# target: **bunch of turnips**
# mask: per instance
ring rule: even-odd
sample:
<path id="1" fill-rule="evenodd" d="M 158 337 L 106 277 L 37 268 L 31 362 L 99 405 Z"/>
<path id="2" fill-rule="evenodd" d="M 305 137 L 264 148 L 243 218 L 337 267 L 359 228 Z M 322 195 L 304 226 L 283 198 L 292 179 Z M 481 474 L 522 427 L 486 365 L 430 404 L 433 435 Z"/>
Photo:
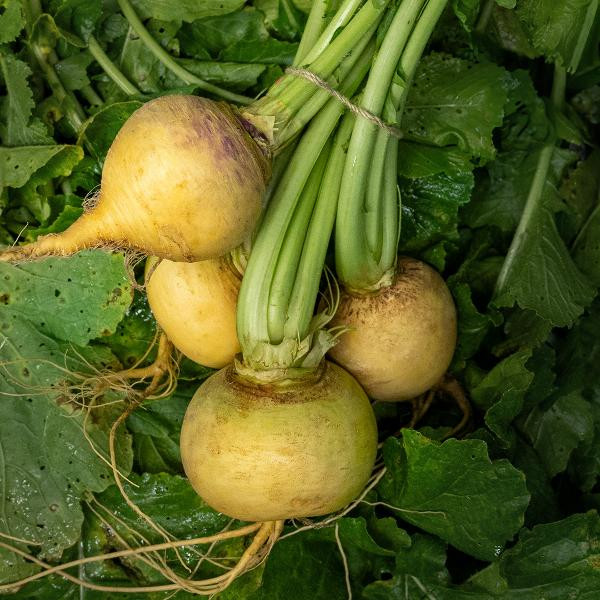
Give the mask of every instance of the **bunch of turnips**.
<path id="1" fill-rule="evenodd" d="M 407 90 L 429 38 L 446 5 L 446 0 L 344 0 L 332 15 L 326 1 L 314 1 L 293 72 L 282 77 L 258 100 L 242 109 L 224 102 L 188 95 L 163 96 L 147 102 L 133 114 L 118 133 L 105 160 L 97 203 L 62 234 L 42 236 L 32 244 L 14 247 L 0 255 L 1 261 L 19 261 L 52 255 L 68 255 L 88 247 L 132 249 L 147 254 L 146 289 L 149 303 L 162 330 L 180 352 L 198 363 L 219 369 L 201 385 L 188 407 L 181 433 L 181 456 L 191 485 L 210 506 L 236 519 L 270 523 L 298 517 L 313 517 L 338 512 L 359 496 L 372 475 L 379 441 L 371 401 L 411 401 L 436 385 L 450 365 L 456 341 L 456 315 L 453 300 L 443 278 L 431 267 L 413 258 L 398 255 L 401 199 L 397 190 L 398 139 L 374 117 L 394 127 L 400 123 Z M 330 94 L 333 88 L 363 111 L 359 115 Z M 325 87 L 297 73 L 316 74 Z M 276 537 L 282 526 L 272 526 L 267 536 Z M 326 261 L 331 239 L 334 257 Z"/>

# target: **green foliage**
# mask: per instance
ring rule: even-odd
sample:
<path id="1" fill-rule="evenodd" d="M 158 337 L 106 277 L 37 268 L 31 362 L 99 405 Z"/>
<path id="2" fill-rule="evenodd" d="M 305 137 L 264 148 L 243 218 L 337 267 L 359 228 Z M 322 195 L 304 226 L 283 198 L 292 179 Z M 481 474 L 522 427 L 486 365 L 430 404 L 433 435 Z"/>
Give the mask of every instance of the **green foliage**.
<path id="1" fill-rule="evenodd" d="M 28 78 L 31 74 L 31 68 L 24 62 L 18 59 L 6 47 L 0 47 L 0 72 L 6 91 L 6 95 L 4 99 L 2 115 L 0 115 L 0 140 L 4 146 L 22 146 L 44 144 L 53 144 L 53 139 L 48 136 L 46 128 L 40 120 L 31 116 L 34 105 L 33 94 L 28 85 Z"/>
<path id="2" fill-rule="evenodd" d="M 7 0 L 4 5 L 4 11 L 0 16 L 0 44 L 4 44 L 12 41 L 17 38 L 24 25 L 21 3 L 17 0 Z"/>
<path id="3" fill-rule="evenodd" d="M 122 258 L 97 252 L 90 252 L 71 259 L 51 259 L 18 267 L 3 264 L 1 268 L 2 306 L 0 313 L 1 342 L 0 347 L 2 431 L 2 489 L 7 490 L 3 498 L 2 529 L 12 535 L 40 545 L 43 556 L 57 560 L 63 551 L 78 540 L 83 517 L 79 500 L 87 493 L 103 491 L 110 483 L 112 474 L 106 463 L 108 453 L 107 431 L 116 416 L 111 408 L 93 407 L 93 419 L 88 418 L 66 386 L 94 373 L 95 369 L 118 368 L 118 362 L 106 348 L 86 345 L 91 338 L 116 325 L 129 303 L 129 284 L 124 275 Z M 117 456 L 122 469 L 128 472 L 132 458 L 129 436 L 121 433 L 117 439 Z M 86 284 L 93 269 L 105 283 L 93 292 Z M 1 576 L 5 581 L 10 574 L 10 565 L 4 560 Z M 73 315 L 80 315 L 80 321 L 73 320 Z"/>
<path id="4" fill-rule="evenodd" d="M 244 3 L 243 0 L 221 0 L 218 2 L 212 2 L 208 0 L 183 0 L 179 2 L 175 6 L 167 0 L 133 0 L 132 3 L 142 19 L 152 18 L 167 21 L 181 21 L 190 22 L 203 18 L 232 12 L 242 7 Z"/>
<path id="5" fill-rule="evenodd" d="M 469 171 L 450 175 L 443 173 L 412 179 L 401 178 L 399 182 L 402 200 L 402 236 L 400 242 L 400 250 L 409 253 L 422 250 L 442 240 L 449 240 L 454 241 L 458 239 L 457 225 L 459 207 L 469 202 L 471 190 L 473 185 L 473 176 Z"/>
<path id="6" fill-rule="evenodd" d="M 402 123 L 407 138 L 438 146 L 453 146 L 473 157 L 489 160 L 496 154 L 492 141 L 492 130 L 501 124 L 506 96 L 504 89 L 505 70 L 493 64 L 475 63 L 442 54 L 432 54 L 422 60 L 409 93 Z"/>
<path id="7" fill-rule="evenodd" d="M 414 430 L 398 430 L 411 419 L 410 403 L 376 403 L 385 475 L 351 512 L 319 527 L 305 528 L 306 522 L 290 521 L 267 560 L 217 597 L 222 600 L 345 600 L 350 595 L 367 600 L 455 600 L 595 598 L 600 585 L 598 558 L 599 518 L 585 507 L 599 506 L 600 458 L 600 300 L 594 300 L 600 281 L 600 154 L 597 150 L 600 94 L 599 13 L 596 0 L 495 0 L 452 0 L 421 62 L 405 104 L 398 162 L 402 224 L 399 250 L 432 263 L 446 278 L 458 311 L 458 343 L 450 371 L 465 388 L 473 413 L 464 438 L 438 442 L 461 417 L 449 398 L 440 394 Z M 142 291 L 134 291 L 122 255 L 89 250 L 74 257 L 0 266 L 0 532 L 29 543 L 0 538 L 53 563 L 165 539 L 123 501 L 108 464 L 108 431 L 125 406 L 123 394 L 112 391 L 89 400 L 100 375 L 154 360 L 157 326 Z M 0 0 L 0 243 L 8 245 L 64 230 L 82 213 L 84 199 L 97 191 L 106 153 L 124 121 L 147 100 L 165 93 L 198 93 L 169 70 L 131 29 L 116 1 L 44 0 L 40 3 Z M 131 0 L 150 35 L 185 69 L 208 82 L 256 98 L 293 61 L 310 3 L 304 0 L 206 1 Z M 117 457 L 127 495 L 174 538 L 193 538 L 240 525 L 207 507 L 185 480 L 179 452 L 179 433 L 189 399 L 210 370 L 185 360 L 180 363 L 177 389 L 166 397 L 149 400 L 130 414 L 115 436 Z M 55 574 L 8 593 L 7 598 L 42 600 L 141 600 L 192 599 L 190 592 L 127 594 L 85 590 Z M 164 577 L 138 558 L 91 563 L 73 573 L 96 585 L 165 584 Z M 0 551 L 0 583 L 12 582 L 40 569 L 2 547 Z M 199 564 L 198 547 L 162 553 L 166 563 L 184 578 Z M 128 95 L 87 49 L 93 35 L 116 70 L 141 92 Z M 568 69 L 566 104 L 559 110 L 549 102 L 553 62 Z M 212 558 L 234 562 L 250 541 L 224 541 L 213 548 Z M 214 562 L 203 560 L 195 577 L 210 577 L 223 572 Z M 550 147 L 552 158 L 541 182 L 535 183 L 542 153 Z M 532 213 L 523 215 L 533 188 L 540 198 Z M 518 228 L 521 233 L 506 265 L 508 248 Z M 340 3 L 327 0 L 327 16 Z"/>
<path id="8" fill-rule="evenodd" d="M 385 444 L 384 457 L 389 473 L 382 481 L 379 487 L 382 498 L 396 510 L 400 518 L 438 536 L 470 555 L 485 560 L 493 560 L 506 542 L 518 531 L 523 522 L 523 515 L 529 500 L 523 475 L 505 460 L 491 462 L 484 443 L 477 440 L 451 440 L 438 444 L 411 430 L 405 430 L 401 441 L 391 438 Z"/>
<path id="9" fill-rule="evenodd" d="M 131 301 L 131 287 L 124 267 L 122 255 L 110 254 L 100 251 L 86 251 L 69 258 L 48 258 L 42 261 L 15 266 L 4 263 L 0 264 L 0 290 L 5 318 L 25 319 L 34 323 L 44 332 L 56 339 L 68 341 L 85 346 L 91 339 L 112 333 L 122 318 Z M 92 288 L 88 285 L 91 280 L 99 282 Z M 76 319 L 71 318 L 75 313 Z"/>
<path id="10" fill-rule="evenodd" d="M 545 56 L 549 60 L 561 62 L 569 71 L 576 71 L 598 9 L 598 0 L 567 0 L 560 3 L 549 2 L 545 0 L 523 0 L 517 3 L 515 13 L 521 24 L 531 44 L 538 54 Z"/>

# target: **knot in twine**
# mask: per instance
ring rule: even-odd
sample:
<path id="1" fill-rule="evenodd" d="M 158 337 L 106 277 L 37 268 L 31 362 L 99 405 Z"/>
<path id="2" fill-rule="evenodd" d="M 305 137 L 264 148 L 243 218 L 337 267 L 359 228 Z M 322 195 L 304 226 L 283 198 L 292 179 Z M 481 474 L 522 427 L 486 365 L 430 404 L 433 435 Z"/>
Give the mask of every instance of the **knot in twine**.
<path id="1" fill-rule="evenodd" d="M 399 139 L 403 137 L 403 133 L 400 129 L 385 122 L 379 117 L 366 109 L 355 104 L 348 98 L 335 89 L 326 81 L 314 73 L 306 69 L 295 67 L 288 67 L 285 71 L 286 74 L 290 74 L 304 79 L 327 92 L 331 96 L 337 100 L 354 114 L 367 120 L 385 131 L 392 136 Z"/>

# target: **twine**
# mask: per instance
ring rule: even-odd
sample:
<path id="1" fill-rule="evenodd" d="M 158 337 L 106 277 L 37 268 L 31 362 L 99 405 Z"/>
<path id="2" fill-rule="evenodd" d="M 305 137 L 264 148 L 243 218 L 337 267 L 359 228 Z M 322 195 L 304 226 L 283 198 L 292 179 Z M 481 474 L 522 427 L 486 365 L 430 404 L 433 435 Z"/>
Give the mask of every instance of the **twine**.
<path id="1" fill-rule="evenodd" d="M 306 69 L 294 67 L 288 67 L 284 72 L 304 79 L 312 83 L 316 86 L 322 89 L 337 100 L 354 114 L 367 120 L 384 130 L 392 136 L 399 139 L 403 137 L 402 131 L 397 127 L 390 125 L 374 114 L 366 109 L 355 104 L 349 99 L 334 88 L 326 81 L 314 73 Z"/>

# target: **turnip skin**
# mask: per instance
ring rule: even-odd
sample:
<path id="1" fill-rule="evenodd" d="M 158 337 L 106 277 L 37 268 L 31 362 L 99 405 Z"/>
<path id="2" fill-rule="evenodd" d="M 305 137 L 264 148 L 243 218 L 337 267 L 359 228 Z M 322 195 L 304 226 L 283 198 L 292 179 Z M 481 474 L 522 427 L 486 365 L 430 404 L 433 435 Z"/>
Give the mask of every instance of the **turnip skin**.
<path id="1" fill-rule="evenodd" d="M 374 415 L 367 397 L 354 378 L 339 366 L 325 361 L 317 379 L 301 380 L 286 387 L 253 384 L 241 378 L 231 365 L 212 375 L 197 391 L 187 410 L 182 427 L 180 443 L 183 465 L 190 482 L 199 495 L 215 509 L 234 518 L 251 521 L 265 521 L 327 514 L 338 510 L 353 500 L 365 486 L 373 468 L 377 447 L 377 430 Z"/>
<path id="2" fill-rule="evenodd" d="M 159 325 L 176 348 L 193 361 L 208 367 L 219 368 L 231 363 L 240 350 L 236 329 L 236 307 L 241 278 L 227 258 L 216 259 L 189 263 L 175 262 L 164 260 L 151 272 L 155 259 L 148 260 L 147 273 L 151 273 L 146 289 L 149 305 Z"/>
<path id="3" fill-rule="evenodd" d="M 351 372 L 373 399 L 388 401 L 409 400 L 430 389 L 445 373 L 452 359 L 457 339 L 456 310 L 452 297 L 442 277 L 427 264 L 412 258 L 399 257 L 394 283 L 374 293 L 364 294 L 353 294 L 346 291 L 342 292 L 338 309 L 332 322 L 333 326 L 344 325 L 350 329 L 341 336 L 338 344 L 329 351 L 330 358 Z"/>
<path id="4" fill-rule="evenodd" d="M 15 248 L 0 255 L 0 260 L 19 260 L 49 255 L 67 255 L 88 247 L 112 245 L 139 250 L 147 254 L 178 261 L 196 261 L 222 256 L 245 241 L 251 234 L 261 213 L 266 184 L 270 176 L 270 159 L 246 129 L 258 132 L 254 126 L 248 125 L 232 107 L 203 98 L 186 95 L 170 95 L 151 100 L 133 113 L 120 130 L 107 154 L 103 169 L 99 199 L 95 207 L 63 233 L 41 237 L 33 244 Z"/>

